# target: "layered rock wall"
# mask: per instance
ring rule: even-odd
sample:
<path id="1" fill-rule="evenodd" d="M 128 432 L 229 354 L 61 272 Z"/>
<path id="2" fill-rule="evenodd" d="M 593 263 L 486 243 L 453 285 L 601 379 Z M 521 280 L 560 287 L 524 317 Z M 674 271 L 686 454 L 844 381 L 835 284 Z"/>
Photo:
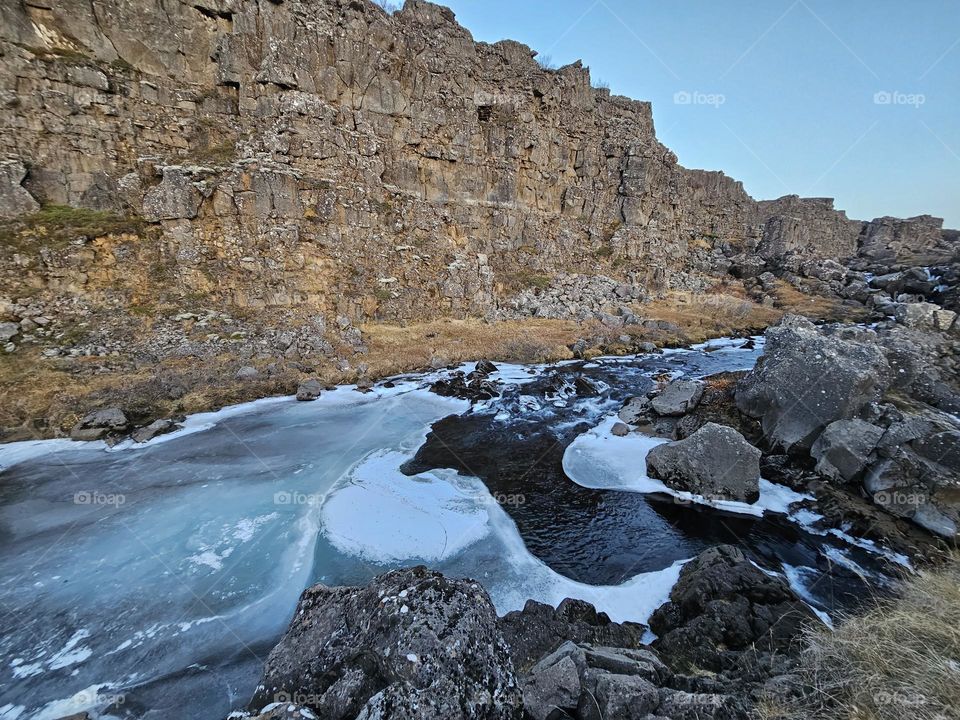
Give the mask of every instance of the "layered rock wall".
<path id="1" fill-rule="evenodd" d="M 724 257 L 757 249 L 770 261 L 789 253 L 816 257 L 854 254 L 860 227 L 820 199 L 757 203 L 723 173 L 684 169 L 654 135 L 651 106 L 592 87 L 589 70 L 576 63 L 557 70 L 542 69 L 529 48 L 516 42 L 476 43 L 447 8 L 412 0 L 392 16 L 367 0 L 142 0 L 13 0 L 0 8 L 0 100 L 6 109 L 0 120 L 0 214 L 18 215 L 42 205 L 67 205 L 138 216 L 163 230 L 151 257 L 168 275 L 164 287 L 182 294 L 204 293 L 235 306 L 301 306 L 322 314 L 401 319 L 489 314 L 544 276 L 565 272 L 610 276 L 653 292 L 689 282 L 686 272 L 722 272 L 729 264 Z M 41 285 L 47 270 L 42 263 L 31 268 Z"/>

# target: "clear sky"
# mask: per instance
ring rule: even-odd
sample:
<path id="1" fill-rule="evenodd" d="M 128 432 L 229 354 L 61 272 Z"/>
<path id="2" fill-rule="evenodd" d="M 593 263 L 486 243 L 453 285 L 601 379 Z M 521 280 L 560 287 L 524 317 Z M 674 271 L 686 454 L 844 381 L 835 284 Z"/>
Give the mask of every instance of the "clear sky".
<path id="1" fill-rule="evenodd" d="M 945 217 L 947 227 L 960 228 L 960 0 L 438 0 L 452 9 L 477 40 L 492 42 L 508 37 L 525 43 L 558 66 L 580 59 L 615 93 L 652 101 L 657 135 L 687 167 L 721 170 L 744 183 L 748 193 L 761 200 L 789 194 L 836 197 L 836 206 L 855 219 L 926 214 Z"/>

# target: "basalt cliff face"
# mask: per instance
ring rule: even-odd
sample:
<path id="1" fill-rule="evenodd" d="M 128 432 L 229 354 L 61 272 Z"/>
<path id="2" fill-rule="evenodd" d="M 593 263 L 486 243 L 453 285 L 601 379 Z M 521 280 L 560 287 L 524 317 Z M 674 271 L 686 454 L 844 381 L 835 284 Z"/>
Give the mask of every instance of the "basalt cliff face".
<path id="1" fill-rule="evenodd" d="M 589 71 L 578 63 L 554 71 L 539 67 L 530 48 L 515 42 L 477 43 L 446 8 L 414 0 L 392 16 L 366 0 L 131 2 L 127 0 L 16 0 L 2 9 L 2 95 L 3 213 L 10 217 L 51 203 L 135 215 L 159 229 L 158 240 L 146 247 L 109 247 L 120 275 L 132 257 L 162 269 L 170 287 L 242 306 L 304 306 L 357 320 L 373 317 L 415 319 L 446 314 L 486 314 L 509 308 L 509 300 L 534 274 L 581 273 L 612 276 L 630 286 L 633 297 L 671 287 L 698 289 L 697 274 L 724 271 L 735 253 L 757 251 L 765 259 L 854 256 L 862 236 L 871 242 L 885 232 L 933 247 L 941 238 L 939 222 L 929 217 L 877 231 L 834 210 L 831 200 L 789 198 L 757 203 L 724 174 L 685 169 L 655 137 L 650 106 L 592 87 Z M 67 275 L 67 284 L 84 285 L 84 278 L 69 272 L 70 259 L 51 257 L 22 270 L 42 284 L 52 275 Z"/>
<path id="2" fill-rule="evenodd" d="M 364 323 L 420 324 L 440 318 L 606 320 L 615 328 L 645 315 L 642 303 L 679 290 L 689 296 L 746 280 L 757 285 L 753 300 L 772 305 L 773 275 L 758 283 L 765 270 L 797 277 L 826 258 L 858 258 L 853 265 L 927 265 L 950 258 L 956 238 L 934 217 L 853 221 L 823 198 L 756 201 L 723 173 L 684 169 L 654 134 L 651 106 L 592 86 L 589 70 L 578 62 L 556 70 L 540 67 L 531 49 L 517 42 L 477 43 L 446 8 L 417 0 L 390 14 L 369 0 L 11 0 L 0 5 L 0 319 L 0 348 L 22 356 L 32 346 L 38 361 L 73 376 L 134 371 L 171 358 L 226 356 L 278 373 L 274 360 L 312 363 L 293 368 L 299 377 L 323 363 L 364 376 L 366 343 L 358 327 Z M 179 373 L 156 393 L 177 399 L 192 386 Z M 114 358 L 95 367 L 56 365 L 58 358 Z M 2 425 L 48 414 L 44 407 L 22 410 Z M 433 348 L 424 352 L 429 361 L 459 356 Z M 24 357 L 17 372 L 33 373 Z"/>

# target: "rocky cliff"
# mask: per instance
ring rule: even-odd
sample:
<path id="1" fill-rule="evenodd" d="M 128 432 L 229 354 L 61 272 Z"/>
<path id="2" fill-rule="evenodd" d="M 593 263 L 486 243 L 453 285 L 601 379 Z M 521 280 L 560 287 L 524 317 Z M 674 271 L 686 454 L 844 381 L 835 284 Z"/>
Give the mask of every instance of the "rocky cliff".
<path id="1" fill-rule="evenodd" d="M 726 269 L 724 256 L 758 248 L 767 261 L 789 255 L 844 257 L 854 255 L 865 224 L 849 220 L 827 200 L 790 198 L 758 203 L 722 173 L 687 170 L 655 139 L 650 103 L 630 100 L 591 86 L 589 70 L 578 63 L 555 70 L 541 68 L 532 50 L 516 42 L 476 43 L 448 9 L 417 0 L 391 15 L 367 0 L 198 0 L 176 2 L 113 0 L 15 0 L 2 8 L 0 94 L 4 107 L 0 151 L 7 159 L 0 174 L 2 213 L 15 216 L 48 205 L 66 205 L 138 217 L 160 231 L 149 246 L 136 249 L 137 260 L 163 275 L 167 292 L 202 293 L 239 306 L 297 306 L 356 319 L 480 315 L 508 309 L 514 293 L 560 271 L 612 276 L 639 291 L 700 287 L 692 275 Z M 865 235 L 872 247 L 890 233 L 935 244 L 941 235 L 936 219 L 917 222 L 882 219 Z M 44 284 L 53 270 L 45 259 L 25 269 L 34 285 Z"/>

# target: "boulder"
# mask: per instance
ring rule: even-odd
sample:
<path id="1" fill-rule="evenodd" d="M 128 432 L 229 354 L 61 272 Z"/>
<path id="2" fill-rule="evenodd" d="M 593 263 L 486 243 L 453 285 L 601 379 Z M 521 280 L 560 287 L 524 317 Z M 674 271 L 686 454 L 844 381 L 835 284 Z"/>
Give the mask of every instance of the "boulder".
<path id="1" fill-rule="evenodd" d="M 621 421 L 629 425 L 635 425 L 647 422 L 649 421 L 650 402 L 648 397 L 642 396 L 630 398 L 622 407 L 618 412 L 618 416 Z"/>
<path id="2" fill-rule="evenodd" d="M 944 309 L 938 305 L 926 302 L 918 303 L 902 303 L 896 306 L 894 314 L 897 322 L 909 327 L 923 330 L 944 332 L 950 330 L 956 321 L 957 313 Z"/>
<path id="3" fill-rule="evenodd" d="M 26 168 L 21 162 L 14 160 L 1 160 L 0 165 L 0 218 L 12 218 L 24 214 L 35 212 L 41 207 L 30 193 L 21 185 L 27 174 Z"/>
<path id="4" fill-rule="evenodd" d="M 495 364 L 488 360 L 481 360 L 476 363 L 475 368 L 473 372 L 479 375 L 486 376 L 496 372 L 498 368 Z"/>
<path id="5" fill-rule="evenodd" d="M 174 421 L 169 419 L 159 419 L 146 426 L 139 428 L 130 435 L 134 441 L 140 443 L 148 442 L 157 436 L 172 431 L 175 427 Z"/>
<path id="6" fill-rule="evenodd" d="M 475 581 L 450 579 L 421 567 L 384 573 L 365 587 L 327 587 L 320 584 L 307 589 L 302 595 L 289 629 L 268 657 L 261 682 L 249 708 L 257 713 L 280 698 L 292 698 L 326 720 L 385 719 L 519 719 L 521 711 L 521 696 L 508 647 L 498 627 L 496 613 L 486 591 Z"/>
<path id="7" fill-rule="evenodd" d="M 817 461 L 816 470 L 821 474 L 834 480 L 849 482 L 858 477 L 873 457 L 873 453 L 884 433 L 884 429 L 859 419 L 836 421 L 827 426 L 812 447 L 811 454 Z"/>
<path id="8" fill-rule="evenodd" d="M 950 538 L 956 535 L 960 526 L 960 503 L 957 499 L 960 488 L 960 473 L 956 468 L 957 448 L 950 449 L 951 435 L 956 443 L 957 432 L 946 432 L 937 434 L 887 452 L 887 456 L 870 467 L 863 479 L 863 487 L 876 504 L 893 514 L 910 520 L 933 533 Z"/>
<path id="9" fill-rule="evenodd" d="M 765 438 L 772 446 L 788 451 L 808 451 L 826 426 L 837 420 L 854 417 L 868 403 L 878 398 L 889 383 L 890 370 L 883 352 L 874 344 L 819 331 L 809 320 L 789 315 L 778 325 L 767 330 L 765 351 L 756 368 L 738 383 L 735 396 L 738 409 L 746 415 L 759 420 Z"/>
<path id="10" fill-rule="evenodd" d="M 508 612 L 500 621 L 501 630 L 510 648 L 515 668 L 519 671 L 526 670 L 538 660 L 567 641 L 632 649 L 641 648 L 646 626 L 630 622 L 614 623 L 607 614 L 596 610 L 593 605 L 581 600 L 567 598 L 556 608 L 529 599 L 522 610 Z"/>
<path id="11" fill-rule="evenodd" d="M 309 379 L 299 384 L 296 394 L 297 401 L 312 401 L 317 399 L 320 395 L 323 389 L 322 384 L 316 379 Z"/>
<path id="12" fill-rule="evenodd" d="M 0 323 L 0 343 L 6 343 L 10 341 L 19 334 L 21 328 L 19 324 L 11 322 Z"/>
<path id="13" fill-rule="evenodd" d="M 239 369 L 235 375 L 236 379 L 243 380 L 253 380 L 259 378 L 259 372 L 254 366 L 244 366 Z"/>
<path id="14" fill-rule="evenodd" d="M 557 720 L 568 717 L 598 720 L 605 718 L 622 718 L 628 720 L 643 720 L 659 706 L 661 695 L 659 684 L 669 678 L 670 672 L 654 653 L 646 649 L 636 650 L 608 647 L 598 647 L 567 642 L 535 664 L 524 680 L 523 695 L 525 715 L 536 720 Z"/>
<path id="15" fill-rule="evenodd" d="M 673 381 L 651 401 L 651 407 L 660 416 L 681 416 L 693 410 L 699 402 L 706 386 L 702 381 L 681 379 Z"/>
<path id="16" fill-rule="evenodd" d="M 621 422 L 617 422 L 612 426 L 611 430 L 611 434 L 618 437 L 623 437 L 627 436 L 630 432 L 630 427 L 626 424 Z"/>
<path id="17" fill-rule="evenodd" d="M 448 397 L 455 397 L 469 400 L 473 402 L 487 400 L 499 396 L 500 392 L 495 382 L 488 379 L 485 374 L 478 375 L 471 373 L 474 379 L 470 379 L 461 371 L 456 371 L 449 378 L 439 379 L 430 386 L 431 391 L 441 396 Z"/>
<path id="18" fill-rule="evenodd" d="M 647 470 L 650 476 L 660 479 L 673 488 L 708 497 L 734 500 L 750 503 L 755 502 L 759 496 L 760 461 L 761 451 L 749 444 L 739 432 L 732 428 L 714 423 L 708 423 L 685 439 L 656 446 L 647 455 Z"/>
<path id="19" fill-rule="evenodd" d="M 99 440 L 111 435 L 121 434 L 128 428 L 129 422 L 122 410 L 114 407 L 94 411 L 86 415 L 72 428 L 70 436 L 72 440 L 86 441 Z"/>
<path id="20" fill-rule="evenodd" d="M 685 565 L 667 603 L 654 612 L 650 619 L 651 629 L 660 637 L 652 644 L 659 656 L 675 667 L 695 666 L 707 670 L 717 671 L 736 664 L 744 650 L 787 652 L 806 625 L 820 623 L 812 610 L 796 596 L 783 579 L 765 573 L 747 559 L 741 550 L 728 544 L 708 549 Z"/>

